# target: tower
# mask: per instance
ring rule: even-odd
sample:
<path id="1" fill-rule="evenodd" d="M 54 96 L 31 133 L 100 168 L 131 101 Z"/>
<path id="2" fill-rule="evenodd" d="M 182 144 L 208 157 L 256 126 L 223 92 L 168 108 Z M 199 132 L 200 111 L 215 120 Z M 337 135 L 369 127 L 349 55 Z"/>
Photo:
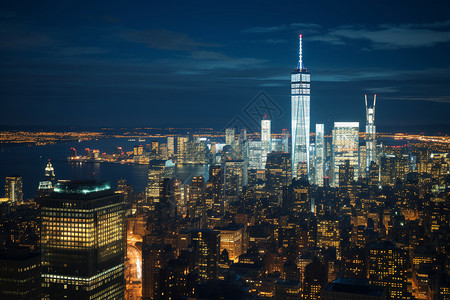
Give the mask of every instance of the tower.
<path id="1" fill-rule="evenodd" d="M 262 166 L 261 169 L 264 169 L 266 164 L 267 158 L 267 154 L 271 152 L 271 120 L 268 119 L 267 115 L 265 115 L 263 120 L 261 120 L 261 162 Z"/>
<path id="2" fill-rule="evenodd" d="M 308 173 L 309 171 L 309 158 L 310 136 L 310 75 L 306 68 L 304 68 L 302 57 L 302 34 L 299 37 L 299 61 L 297 67 L 291 75 L 291 98 L 292 146 L 292 173 L 293 177 L 297 177 L 297 169 L 298 163 L 305 162 L 307 165 Z"/>
<path id="3" fill-rule="evenodd" d="M 290 185 L 292 180 L 291 170 L 292 170 L 291 162 L 291 158 L 289 154 L 284 152 L 272 152 L 267 155 L 267 162 L 265 166 L 266 178 L 266 186 L 267 195 L 276 198 L 281 203 L 283 188 Z"/>
<path id="4" fill-rule="evenodd" d="M 46 196 L 50 195 L 51 191 L 52 191 L 55 184 L 55 176 L 54 169 L 49 159 L 44 172 L 44 178 L 43 180 L 39 182 L 38 192 L 38 196 Z"/>
<path id="5" fill-rule="evenodd" d="M 354 180 L 356 181 L 359 176 L 359 122 L 334 122 L 334 129 L 332 135 L 333 148 L 332 167 L 332 183 L 334 187 L 337 187 L 339 183 L 339 170 L 340 166 L 344 165 L 345 161 L 349 159 L 349 165 L 354 168 Z"/>
<path id="6" fill-rule="evenodd" d="M 316 124 L 315 135 L 315 149 L 316 147 L 315 154 L 315 184 L 320 185 L 318 186 L 323 186 L 324 169 L 325 155 L 324 131 L 324 124 Z"/>
<path id="7" fill-rule="evenodd" d="M 11 203 L 15 205 L 22 202 L 23 200 L 23 185 L 22 176 L 7 176 L 5 179 L 5 198 L 9 198 L 8 199 Z"/>
<path id="8" fill-rule="evenodd" d="M 154 204 L 159 201 L 160 194 L 162 189 L 162 185 L 161 184 L 164 178 L 172 178 L 174 173 L 174 169 L 175 165 L 172 160 L 153 160 L 149 162 L 148 171 L 148 178 L 146 190 L 146 196 L 149 203 L 151 209 L 154 209 Z"/>
<path id="9" fill-rule="evenodd" d="M 365 135 L 366 143 L 366 157 L 365 168 L 366 172 L 368 171 L 372 161 L 377 163 L 376 146 L 376 135 L 375 116 L 376 94 L 374 96 L 373 106 L 369 108 L 367 101 L 367 95 L 365 95 L 366 119 L 366 137 Z"/>
<path id="10" fill-rule="evenodd" d="M 43 299 L 59 299 L 63 298 L 76 299 L 123 299 L 125 287 L 124 270 L 124 258 L 126 250 L 125 213 L 125 208 L 122 195 L 113 192 L 109 184 L 92 181 L 65 181 L 57 184 L 49 197 L 41 198 L 41 255 Z"/>

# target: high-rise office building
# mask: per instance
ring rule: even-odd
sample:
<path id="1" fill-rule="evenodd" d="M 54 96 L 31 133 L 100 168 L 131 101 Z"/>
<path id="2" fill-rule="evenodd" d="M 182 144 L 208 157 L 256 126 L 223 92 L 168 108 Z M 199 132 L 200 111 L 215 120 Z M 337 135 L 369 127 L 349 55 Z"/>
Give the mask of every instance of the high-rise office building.
<path id="1" fill-rule="evenodd" d="M 214 229 L 220 232 L 220 254 L 226 249 L 229 256 L 229 260 L 234 262 L 238 262 L 239 256 L 245 252 L 244 242 L 245 238 L 245 229 L 243 225 L 232 224 L 225 227 L 217 227 Z"/>
<path id="2" fill-rule="evenodd" d="M 146 191 L 146 195 L 147 199 L 154 204 L 154 203 L 159 201 L 160 194 L 162 187 L 161 183 L 164 178 L 173 178 L 175 164 L 170 160 L 153 160 L 149 162 L 148 173 L 148 181 Z M 150 206 L 153 208 L 153 205 Z"/>
<path id="3" fill-rule="evenodd" d="M 292 171 L 293 177 L 297 177 L 297 167 L 299 162 L 305 162 L 308 166 L 309 171 L 309 156 L 310 134 L 310 74 L 304 66 L 302 59 L 302 34 L 299 37 L 299 61 L 297 67 L 291 75 L 291 100 L 292 144 Z"/>
<path id="4" fill-rule="evenodd" d="M 40 197 L 45 195 L 49 195 L 53 189 L 55 181 L 55 176 L 54 169 L 50 161 L 51 160 L 49 160 L 44 171 L 44 178 L 43 180 L 39 182 L 38 191 L 38 196 Z"/>
<path id="5" fill-rule="evenodd" d="M 315 135 L 315 161 L 314 159 L 315 165 L 315 184 L 319 186 L 323 186 L 324 171 L 325 165 L 325 151 L 324 128 L 324 124 L 316 124 Z"/>
<path id="6" fill-rule="evenodd" d="M 235 128 L 227 128 L 225 132 L 225 144 L 228 145 L 232 146 L 234 149 L 235 139 Z"/>
<path id="7" fill-rule="evenodd" d="M 189 137 L 187 136 L 179 136 L 181 137 L 177 137 L 177 151 L 176 155 L 177 159 L 176 161 L 178 164 L 182 164 L 188 161 L 189 157 Z"/>
<path id="8" fill-rule="evenodd" d="M 339 183 L 339 167 L 344 165 L 345 161 L 349 159 L 349 163 L 354 169 L 354 180 L 356 181 L 359 176 L 359 122 L 335 122 L 332 136 L 333 142 L 332 172 L 332 184 L 336 187 Z"/>
<path id="9" fill-rule="evenodd" d="M 191 182 L 190 193 L 187 205 L 188 216 L 191 220 L 197 218 L 201 218 L 206 210 L 205 193 L 205 182 L 204 178 L 201 174 L 200 176 L 194 176 Z"/>
<path id="10" fill-rule="evenodd" d="M 291 162 L 291 158 L 289 153 L 279 152 L 273 152 L 268 154 L 267 159 L 266 168 L 266 192 L 269 197 L 271 196 L 279 200 L 279 203 L 281 203 L 283 188 L 290 185 L 292 180 L 291 170 L 292 170 Z"/>
<path id="11" fill-rule="evenodd" d="M 282 131 L 281 146 L 281 151 L 284 152 L 289 153 L 290 149 L 289 148 L 289 131 L 287 129 L 283 129 Z"/>
<path id="12" fill-rule="evenodd" d="M 386 242 L 369 244 L 368 249 L 369 251 L 368 256 L 369 278 L 371 284 L 386 287 L 389 299 L 411 299 L 410 295 L 407 291 L 407 274 L 409 257 L 408 252 L 397 247 L 394 243 L 385 241 Z"/>
<path id="13" fill-rule="evenodd" d="M 222 166 L 224 175 L 224 182 L 223 187 L 225 206 L 230 202 L 238 200 L 242 187 L 247 185 L 247 171 L 246 166 L 243 160 L 229 160 L 224 162 Z"/>
<path id="14" fill-rule="evenodd" d="M 175 137 L 173 136 L 168 136 L 167 139 L 167 155 L 169 158 L 173 158 L 175 154 Z"/>
<path id="15" fill-rule="evenodd" d="M 13 204 L 17 204 L 22 202 L 23 200 L 23 184 L 22 177 L 20 176 L 7 176 L 5 179 L 5 198 L 8 198 L 8 202 L 9 201 Z"/>
<path id="16" fill-rule="evenodd" d="M 376 94 L 374 96 L 373 107 L 368 106 L 367 99 L 367 95 L 365 95 L 366 119 L 366 134 L 365 138 L 366 140 L 366 158 L 365 167 L 367 173 L 372 161 L 377 163 L 376 144 L 376 135 L 375 116 Z"/>
<path id="17" fill-rule="evenodd" d="M 251 169 L 263 169 L 264 167 L 262 164 L 261 160 L 262 156 L 261 141 L 254 141 L 250 140 L 246 143 L 248 143 L 248 168 Z"/>
<path id="18" fill-rule="evenodd" d="M 142 145 L 136 145 L 138 146 L 134 146 L 133 151 L 133 155 L 135 156 L 139 156 L 144 154 L 144 146 Z"/>
<path id="19" fill-rule="evenodd" d="M 267 158 L 267 154 L 271 152 L 272 151 L 271 134 L 271 120 L 269 120 L 267 116 L 266 114 L 263 120 L 261 120 L 261 159 L 262 167 L 264 168 L 266 164 Z"/>
<path id="20" fill-rule="evenodd" d="M 40 261 L 40 257 L 39 253 L 31 252 L 29 248 L 25 247 L 13 247 L 2 253 L 0 253 L 0 299 L 17 300 L 29 300 L 40 299 L 40 288 L 41 282 Z"/>
<path id="21" fill-rule="evenodd" d="M 218 265 L 220 250 L 220 232 L 211 230 L 195 230 L 191 232 L 192 243 L 193 251 L 194 249 L 195 265 L 198 270 L 201 279 L 204 280 L 216 279 L 218 275 Z"/>
<path id="22" fill-rule="evenodd" d="M 352 183 L 354 179 L 354 167 L 350 165 L 350 161 L 349 160 L 345 160 L 344 164 L 340 166 L 339 167 L 339 187 L 346 187 L 348 188 Z"/>
<path id="23" fill-rule="evenodd" d="M 41 199 L 41 254 L 43 299 L 123 299 L 125 286 L 124 273 L 124 258 L 126 250 L 125 209 L 122 195 L 114 192 L 108 184 L 91 181 L 78 182 L 74 181 L 59 182 L 50 196 Z"/>
<path id="24" fill-rule="evenodd" d="M 336 255 L 337 259 L 340 259 L 341 255 L 340 247 L 340 243 L 341 239 L 340 234 L 339 222 L 337 218 L 328 218 L 326 219 L 322 219 L 317 222 L 317 246 L 320 247 L 326 248 L 326 249 L 331 247 L 336 249 Z"/>

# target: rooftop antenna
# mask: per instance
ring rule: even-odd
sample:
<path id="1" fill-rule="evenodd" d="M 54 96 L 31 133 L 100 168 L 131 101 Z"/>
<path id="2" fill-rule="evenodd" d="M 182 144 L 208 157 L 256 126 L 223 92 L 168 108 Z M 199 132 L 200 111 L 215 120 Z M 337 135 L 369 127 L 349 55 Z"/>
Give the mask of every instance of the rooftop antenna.
<path id="1" fill-rule="evenodd" d="M 298 69 L 302 70 L 303 69 L 302 54 L 302 34 L 300 34 L 299 37 L 299 56 Z"/>
<path id="2" fill-rule="evenodd" d="M 375 108 L 376 102 L 376 94 L 374 94 L 374 99 L 373 108 Z"/>

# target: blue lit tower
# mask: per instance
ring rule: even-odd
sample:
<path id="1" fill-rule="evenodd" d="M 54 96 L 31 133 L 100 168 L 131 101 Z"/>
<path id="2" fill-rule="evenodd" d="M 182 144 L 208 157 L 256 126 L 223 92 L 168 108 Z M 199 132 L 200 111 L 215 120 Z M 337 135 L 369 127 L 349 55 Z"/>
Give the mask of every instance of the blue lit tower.
<path id="1" fill-rule="evenodd" d="M 297 178 L 297 172 L 298 164 L 306 161 L 309 175 L 309 165 L 310 129 L 310 75 L 306 68 L 304 68 L 302 60 L 302 34 L 299 37 L 299 59 L 298 66 L 291 75 L 291 92 L 292 136 L 292 176 Z"/>
<path id="2" fill-rule="evenodd" d="M 375 116 L 376 94 L 374 96 L 373 106 L 369 108 L 367 101 L 367 95 L 365 95 L 366 117 L 366 138 L 365 136 L 366 142 L 366 167 L 365 165 L 366 172 L 368 171 L 372 161 L 377 162 L 376 147 L 376 135 Z"/>

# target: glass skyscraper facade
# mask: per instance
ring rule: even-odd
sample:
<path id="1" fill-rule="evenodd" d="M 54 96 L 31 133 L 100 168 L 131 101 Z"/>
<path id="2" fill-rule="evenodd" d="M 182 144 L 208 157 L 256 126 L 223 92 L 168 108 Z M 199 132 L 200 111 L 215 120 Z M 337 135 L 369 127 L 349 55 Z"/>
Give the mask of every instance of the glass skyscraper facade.
<path id="1" fill-rule="evenodd" d="M 41 245 L 42 283 L 43 299 L 123 299 L 125 287 L 124 272 L 124 259 L 126 247 L 125 224 L 124 220 L 125 210 L 122 194 L 115 194 L 108 184 L 93 182 L 73 182 L 69 181 L 57 184 L 51 195 L 41 200 Z"/>
<path id="2" fill-rule="evenodd" d="M 271 134 L 271 120 L 266 119 L 266 116 L 261 122 L 261 160 L 262 168 L 265 168 L 266 163 L 267 159 L 267 154 L 271 152 L 272 151 Z"/>
<path id="3" fill-rule="evenodd" d="M 318 186 L 323 186 L 324 169 L 325 153 L 324 129 L 324 124 L 316 124 L 315 133 L 315 184 L 320 185 Z"/>
<path id="4" fill-rule="evenodd" d="M 332 182 L 333 186 L 337 187 L 339 182 L 339 167 L 344 165 L 345 161 L 349 159 L 349 163 L 354 169 L 354 180 L 356 180 L 359 176 L 359 122 L 335 122 L 332 137 L 333 141 L 332 174 L 333 175 Z"/>
<path id="5" fill-rule="evenodd" d="M 376 134 L 375 117 L 375 113 L 376 95 L 374 95 L 374 99 L 373 106 L 369 108 L 367 101 L 367 95 L 365 95 L 366 117 L 366 156 L 365 169 L 367 173 L 372 161 L 377 163 L 376 146 Z"/>
<path id="6" fill-rule="evenodd" d="M 298 66 L 291 75 L 291 100 L 292 144 L 292 173 L 293 177 L 297 177 L 297 172 L 298 164 L 303 162 L 307 164 L 309 170 L 310 125 L 310 75 L 304 67 L 302 60 L 302 36 L 300 35 L 299 59 Z"/>

